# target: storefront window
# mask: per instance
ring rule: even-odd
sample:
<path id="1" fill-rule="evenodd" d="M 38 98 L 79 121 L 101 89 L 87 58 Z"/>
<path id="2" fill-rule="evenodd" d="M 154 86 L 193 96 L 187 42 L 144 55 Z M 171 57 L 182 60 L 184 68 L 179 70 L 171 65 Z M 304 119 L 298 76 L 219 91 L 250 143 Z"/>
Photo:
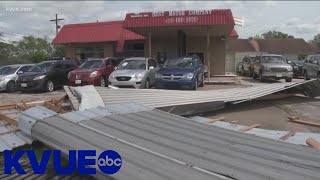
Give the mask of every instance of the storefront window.
<path id="1" fill-rule="evenodd" d="M 104 48 L 102 47 L 82 47 L 80 48 L 76 48 L 76 57 L 80 60 L 85 60 L 89 58 L 104 58 Z"/>

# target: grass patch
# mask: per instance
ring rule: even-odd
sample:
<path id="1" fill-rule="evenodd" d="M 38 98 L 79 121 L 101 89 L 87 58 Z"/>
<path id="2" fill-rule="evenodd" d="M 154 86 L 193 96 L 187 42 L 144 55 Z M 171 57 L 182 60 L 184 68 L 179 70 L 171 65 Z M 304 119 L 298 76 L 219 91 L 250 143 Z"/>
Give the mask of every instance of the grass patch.
<path id="1" fill-rule="evenodd" d="M 293 111 L 290 105 L 284 104 L 278 104 L 273 106 L 287 113 L 292 113 Z"/>

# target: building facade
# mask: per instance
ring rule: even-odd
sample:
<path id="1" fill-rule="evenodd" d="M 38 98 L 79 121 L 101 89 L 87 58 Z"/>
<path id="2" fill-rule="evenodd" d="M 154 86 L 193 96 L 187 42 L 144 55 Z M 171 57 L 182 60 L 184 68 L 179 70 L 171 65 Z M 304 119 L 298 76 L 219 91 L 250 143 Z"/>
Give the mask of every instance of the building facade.
<path id="1" fill-rule="evenodd" d="M 179 56 L 198 55 L 201 59 L 208 67 L 210 75 L 224 75 L 226 68 L 226 39 L 239 37 L 234 29 L 235 22 L 232 13 L 230 9 L 222 10 L 191 10 L 132 13 L 127 14 L 124 21 L 102 22 L 64 25 L 53 41 L 54 44 L 62 44 L 66 48 L 67 56 L 75 59 L 82 60 L 89 58 L 96 57 L 100 58 L 114 56 L 128 57 L 135 56 L 147 56 L 156 58 L 159 63 L 164 62 L 167 58 Z"/>

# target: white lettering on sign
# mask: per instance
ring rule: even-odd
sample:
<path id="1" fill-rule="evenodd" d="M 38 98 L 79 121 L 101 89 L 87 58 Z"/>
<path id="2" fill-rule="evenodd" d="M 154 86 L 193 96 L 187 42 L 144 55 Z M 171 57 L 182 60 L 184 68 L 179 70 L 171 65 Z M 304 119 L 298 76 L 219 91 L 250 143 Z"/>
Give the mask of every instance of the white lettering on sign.
<path id="1" fill-rule="evenodd" d="M 164 16 L 164 12 L 162 11 L 158 12 L 154 12 L 152 13 L 152 17 L 159 17 Z"/>
<path id="2" fill-rule="evenodd" d="M 194 23 L 198 22 L 198 17 L 194 16 L 190 16 L 192 17 L 175 17 L 167 18 L 165 21 L 166 24 L 181 23 L 185 23 L 183 22 L 190 23 Z"/>
<path id="3" fill-rule="evenodd" d="M 211 11 L 213 10 L 190 10 L 189 13 L 189 15 L 211 15 Z"/>
<path id="4" fill-rule="evenodd" d="M 185 16 L 185 11 L 169 11 L 169 16 Z"/>

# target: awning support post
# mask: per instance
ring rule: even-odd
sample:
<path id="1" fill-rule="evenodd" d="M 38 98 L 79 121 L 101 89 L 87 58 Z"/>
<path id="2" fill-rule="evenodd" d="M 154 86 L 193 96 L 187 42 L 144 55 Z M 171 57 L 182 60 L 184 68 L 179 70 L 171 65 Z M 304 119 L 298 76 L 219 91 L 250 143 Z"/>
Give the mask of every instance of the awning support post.
<path id="1" fill-rule="evenodd" d="M 148 43 L 149 57 L 153 56 L 150 54 L 152 53 L 151 48 L 151 32 L 149 32 L 148 35 Z"/>

